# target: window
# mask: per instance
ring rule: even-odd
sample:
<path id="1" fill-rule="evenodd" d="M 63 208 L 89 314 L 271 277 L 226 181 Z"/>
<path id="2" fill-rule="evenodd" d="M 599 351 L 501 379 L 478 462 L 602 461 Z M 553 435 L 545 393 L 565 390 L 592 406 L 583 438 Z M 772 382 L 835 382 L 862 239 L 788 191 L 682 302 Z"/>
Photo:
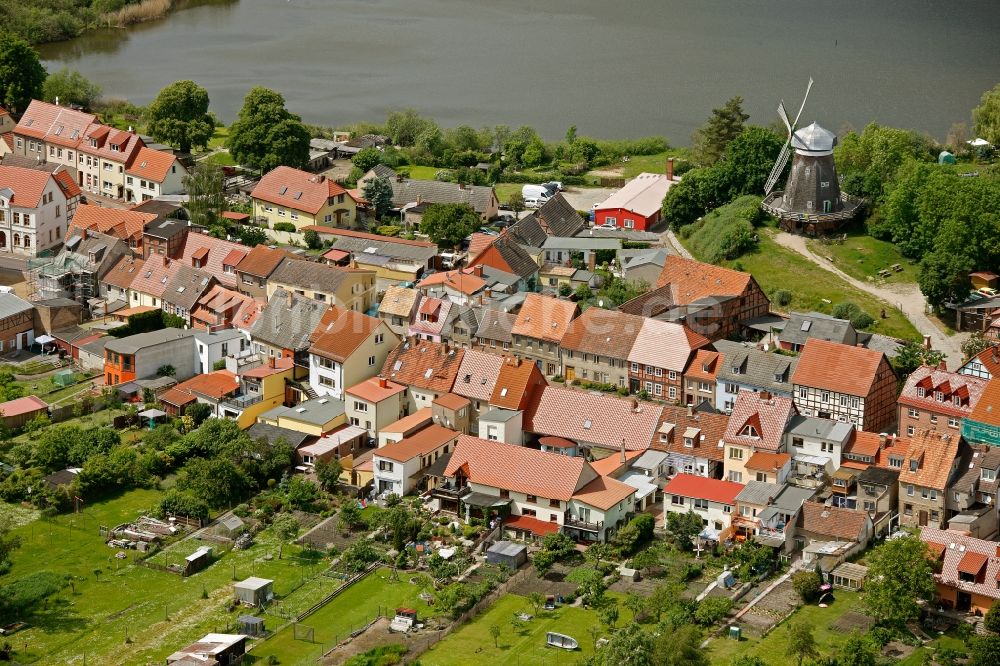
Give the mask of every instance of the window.
<path id="1" fill-rule="evenodd" d="M 906 493 L 909 497 L 914 495 L 914 487 L 912 484 L 908 484 L 910 485 L 907 485 Z"/>
<path id="2" fill-rule="evenodd" d="M 919 411 L 913 408 L 909 408 L 907 411 L 908 416 L 911 418 L 918 418 L 919 416 Z"/>
<path id="3" fill-rule="evenodd" d="M 732 512 L 732 507 L 729 505 L 724 505 L 723 509 L 724 513 L 729 514 Z"/>
<path id="4" fill-rule="evenodd" d="M 58 218 L 61 216 L 60 206 L 58 205 L 56 205 L 55 210 L 55 217 Z"/>
<path id="5" fill-rule="evenodd" d="M 981 479 L 988 481 L 994 481 L 997 477 L 997 471 L 983 468 L 981 471 Z"/>
<path id="6" fill-rule="evenodd" d="M 652 382 L 644 382 L 644 390 L 648 393 L 652 393 L 653 391 L 653 386 Z"/>
<path id="7" fill-rule="evenodd" d="M 684 497 L 676 495 L 671 495 L 671 504 L 677 506 L 682 506 L 685 504 Z"/>
<path id="8" fill-rule="evenodd" d="M 767 482 L 768 480 L 768 474 L 765 472 L 757 472 L 756 475 L 756 481 L 761 482 Z"/>
<path id="9" fill-rule="evenodd" d="M 821 394 L 821 401 L 824 402 L 830 402 L 831 400 L 831 393 L 824 390 Z"/>
<path id="10" fill-rule="evenodd" d="M 929 418 L 929 420 L 931 424 L 935 424 L 938 422 L 938 418 L 936 414 L 931 414 Z"/>
<path id="11" fill-rule="evenodd" d="M 671 399 L 676 399 L 676 387 L 674 386 L 669 386 L 668 389 L 668 397 Z M 657 384 L 657 388 L 659 389 L 661 385 Z"/>
<path id="12" fill-rule="evenodd" d="M 368 361 L 368 365 L 370 366 L 374 366 L 376 362 L 376 356 L 372 355 L 374 356 L 369 356 Z"/>
<path id="13" fill-rule="evenodd" d="M 368 412 L 368 405 L 367 403 L 355 400 L 353 404 L 355 411 L 364 412 Z"/>
<path id="14" fill-rule="evenodd" d="M 384 341 L 384 334 L 382 333 L 377 333 L 375 336 L 375 344 L 382 344 Z"/>
<path id="15" fill-rule="evenodd" d="M 959 426 L 959 419 L 954 417 L 950 417 L 948 420 L 948 426 L 952 428 L 958 428 Z"/>
<path id="16" fill-rule="evenodd" d="M 394 468 L 393 462 L 384 460 L 379 460 L 379 467 L 380 471 L 392 472 Z"/>
<path id="17" fill-rule="evenodd" d="M 657 396 L 662 396 L 663 390 L 662 384 L 656 384 L 654 387 L 654 394 Z M 670 387 L 671 397 L 674 397 L 675 389 L 674 387 Z"/>
<path id="18" fill-rule="evenodd" d="M 626 218 L 624 221 L 624 227 L 630 229 L 634 228 L 634 221 L 635 220 Z"/>
<path id="19" fill-rule="evenodd" d="M 505 489 L 501 489 L 500 492 L 500 497 L 503 499 L 509 499 L 510 495 L 509 490 Z"/>
<path id="20" fill-rule="evenodd" d="M 804 442 L 803 438 L 799 437 L 793 437 L 792 439 L 792 443 L 793 447 L 797 447 L 800 448 L 804 446 Z"/>
<path id="21" fill-rule="evenodd" d="M 909 436 L 913 436 L 915 431 L 914 426 L 910 425 L 908 426 L 907 427 L 907 435 Z"/>
<path id="22" fill-rule="evenodd" d="M 808 397 L 808 389 L 805 387 L 800 387 L 799 390 L 799 395 L 800 399 L 807 399 Z"/>
<path id="23" fill-rule="evenodd" d="M 926 393 L 925 389 L 922 387 L 917 387 L 917 396 L 922 398 L 925 397 Z"/>
<path id="24" fill-rule="evenodd" d="M 708 500 L 696 498 L 692 500 L 692 508 L 697 509 L 704 510 L 708 510 Z"/>
<path id="25" fill-rule="evenodd" d="M 677 372 L 674 370 L 669 370 L 668 373 L 668 379 L 671 380 L 676 380 L 677 378 Z M 661 372 L 659 368 L 657 368 L 657 376 L 660 376 Z"/>
<path id="26" fill-rule="evenodd" d="M 746 436 L 755 438 L 759 438 L 760 434 L 753 425 L 747 424 L 740 433 L 741 436 Z"/>
<path id="27" fill-rule="evenodd" d="M 552 507 L 559 508 L 560 506 L 560 501 L 556 499 L 550 499 L 549 502 L 549 506 Z"/>
<path id="28" fill-rule="evenodd" d="M 910 504 L 904 504 L 904 515 L 912 517 L 913 513 L 913 506 Z"/>
<path id="29" fill-rule="evenodd" d="M 732 394 L 738 394 L 739 387 L 735 384 L 731 383 L 725 383 L 725 392 Z"/>
<path id="30" fill-rule="evenodd" d="M 634 362 L 632 363 L 631 364 L 631 371 L 635 373 L 639 373 L 639 364 L 635 362 Z"/>
<path id="31" fill-rule="evenodd" d="M 529 495 L 526 495 L 526 501 L 530 503 L 537 503 L 537 497 L 534 495 Z"/>
<path id="32" fill-rule="evenodd" d="M 742 460 L 744 456 L 744 452 L 743 449 L 736 447 L 731 447 L 729 451 L 729 459 L 734 460 Z"/>

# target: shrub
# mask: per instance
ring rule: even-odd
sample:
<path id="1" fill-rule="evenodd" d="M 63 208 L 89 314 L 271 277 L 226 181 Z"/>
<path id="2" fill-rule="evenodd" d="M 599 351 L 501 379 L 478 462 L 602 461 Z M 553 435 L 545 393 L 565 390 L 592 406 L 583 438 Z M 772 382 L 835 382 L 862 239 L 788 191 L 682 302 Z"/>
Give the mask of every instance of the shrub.
<path id="1" fill-rule="evenodd" d="M 832 311 L 832 316 L 838 319 L 850 320 L 854 316 L 862 311 L 856 304 L 849 302 L 842 302 L 834 305 Z"/>
<path id="2" fill-rule="evenodd" d="M 295 232 L 296 228 L 294 224 L 289 222 L 277 222 L 273 224 L 273 228 L 275 231 L 290 232 Z"/>
<path id="3" fill-rule="evenodd" d="M 696 623 L 703 626 L 711 626 L 719 622 L 728 614 L 732 607 L 733 601 L 726 597 L 708 597 L 701 601 L 698 605 L 694 613 L 694 618 Z"/>
<path id="4" fill-rule="evenodd" d="M 222 370 L 226 368 L 226 359 L 219 359 L 213 363 L 212 367 L 213 371 Z"/>
<path id="5" fill-rule="evenodd" d="M 398 236 L 402 228 L 397 225 L 382 225 L 377 228 L 376 231 L 379 235 L 393 237 Z"/>
<path id="6" fill-rule="evenodd" d="M 874 318 L 870 315 L 864 312 L 860 312 L 851 317 L 851 323 L 854 328 L 860 330 L 870 328 L 874 323 Z"/>
<path id="7" fill-rule="evenodd" d="M 318 233 L 314 230 L 311 229 L 304 232 L 303 239 L 309 249 L 316 250 L 322 248 L 322 242 Z"/>
<path id="8" fill-rule="evenodd" d="M 804 603 L 808 603 L 818 598 L 822 582 L 820 576 L 814 571 L 801 571 L 793 575 L 792 580 L 793 588 L 800 597 Z"/>
<path id="9" fill-rule="evenodd" d="M 757 197 L 745 196 L 708 214 L 699 221 L 680 230 L 681 235 L 689 240 L 689 245 L 694 254 L 702 260 L 711 263 L 735 259 L 750 251 L 756 246 L 757 240 L 754 228 L 760 201 Z"/>
<path id="10" fill-rule="evenodd" d="M 789 305 L 791 303 L 793 296 L 789 290 L 784 289 L 780 289 L 774 292 L 774 296 L 773 299 L 777 305 L 784 307 Z"/>

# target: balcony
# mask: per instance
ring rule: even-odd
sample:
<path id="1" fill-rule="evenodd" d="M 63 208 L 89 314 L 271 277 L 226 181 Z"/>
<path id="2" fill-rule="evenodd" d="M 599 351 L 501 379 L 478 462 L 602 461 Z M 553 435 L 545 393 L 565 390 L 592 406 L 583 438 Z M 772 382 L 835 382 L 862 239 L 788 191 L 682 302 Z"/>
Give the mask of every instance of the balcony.
<path id="1" fill-rule="evenodd" d="M 262 398 L 260 394 L 252 393 L 254 394 L 246 394 L 232 397 L 222 401 L 222 405 L 241 411 L 254 404 L 261 402 Z"/>
<path id="2" fill-rule="evenodd" d="M 437 485 L 432 491 L 432 495 L 446 499 L 459 500 L 470 493 L 471 491 L 470 486 L 458 486 L 451 482 L 448 482 Z"/>
<path id="3" fill-rule="evenodd" d="M 564 526 L 585 531 L 593 532 L 597 533 L 603 530 L 604 521 L 594 522 L 587 522 L 574 517 L 567 512 L 564 516 Z"/>

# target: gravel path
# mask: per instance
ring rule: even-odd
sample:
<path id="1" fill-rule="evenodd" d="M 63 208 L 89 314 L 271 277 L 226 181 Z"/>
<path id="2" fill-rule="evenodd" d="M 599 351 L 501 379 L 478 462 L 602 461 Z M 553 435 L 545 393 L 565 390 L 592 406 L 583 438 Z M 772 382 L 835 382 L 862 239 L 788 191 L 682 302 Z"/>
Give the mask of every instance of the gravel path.
<path id="1" fill-rule="evenodd" d="M 861 290 L 900 308 L 904 316 L 924 335 L 930 335 L 933 348 L 944 352 L 950 369 L 957 369 L 963 361 L 961 345 L 968 338 L 968 333 L 959 333 L 949 336 L 925 315 L 927 306 L 926 301 L 916 284 L 910 283 L 900 283 L 882 287 L 858 280 L 846 274 L 827 260 L 813 253 L 808 247 L 804 237 L 783 232 L 779 232 L 772 237 L 780 245 L 798 252 L 822 268 L 836 275 Z"/>

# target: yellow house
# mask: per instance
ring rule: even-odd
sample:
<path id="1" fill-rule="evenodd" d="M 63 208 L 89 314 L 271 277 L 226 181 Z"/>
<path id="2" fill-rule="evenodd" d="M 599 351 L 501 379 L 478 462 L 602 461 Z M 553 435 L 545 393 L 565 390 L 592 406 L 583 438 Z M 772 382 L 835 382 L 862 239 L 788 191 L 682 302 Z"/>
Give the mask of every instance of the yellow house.
<path id="1" fill-rule="evenodd" d="M 299 403 L 294 407 L 277 406 L 261 414 L 257 419 L 262 423 L 295 431 L 314 436 L 320 437 L 332 431 L 336 428 L 346 423 L 346 415 L 343 401 L 330 398 L 323 397 Z"/>
<path id="2" fill-rule="evenodd" d="M 247 429 L 257 422 L 260 415 L 282 405 L 285 401 L 287 383 L 293 380 L 294 367 L 292 358 L 280 358 L 268 357 L 263 365 L 247 371 L 240 375 L 241 389 L 239 395 L 222 403 L 221 410 L 223 416 L 235 419 L 241 429 Z"/>
<path id="3" fill-rule="evenodd" d="M 314 174 L 284 166 L 280 166 L 264 175 L 251 193 L 252 207 L 252 219 L 260 225 L 273 228 L 274 224 L 283 222 L 293 224 L 298 232 L 304 227 L 315 225 L 331 225 L 344 226 L 354 224 L 357 218 L 357 203 L 342 186 L 320 174 Z"/>
<path id="4" fill-rule="evenodd" d="M 267 279 L 266 294 L 269 301 L 279 289 L 339 307 L 364 313 L 372 306 L 376 295 L 375 285 L 376 279 L 375 271 L 340 267 L 304 260 L 284 260 Z"/>

